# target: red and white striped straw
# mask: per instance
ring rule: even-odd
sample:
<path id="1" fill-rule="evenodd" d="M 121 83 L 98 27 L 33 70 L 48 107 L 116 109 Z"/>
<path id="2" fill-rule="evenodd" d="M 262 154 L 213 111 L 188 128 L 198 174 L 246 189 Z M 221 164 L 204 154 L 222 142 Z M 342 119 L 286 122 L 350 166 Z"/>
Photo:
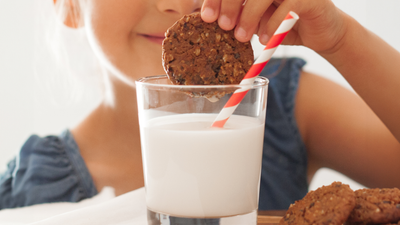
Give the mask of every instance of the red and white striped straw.
<path id="1" fill-rule="evenodd" d="M 280 25 L 266 45 L 263 51 L 249 70 L 239 85 L 247 85 L 242 88 L 235 91 L 224 107 L 218 115 L 215 121 L 213 122 L 212 127 L 217 127 L 222 128 L 226 122 L 233 113 L 241 101 L 247 93 L 251 86 L 254 82 L 256 78 L 261 72 L 264 67 L 270 60 L 272 55 L 292 28 L 299 18 L 297 14 L 291 11 L 290 11 Z"/>

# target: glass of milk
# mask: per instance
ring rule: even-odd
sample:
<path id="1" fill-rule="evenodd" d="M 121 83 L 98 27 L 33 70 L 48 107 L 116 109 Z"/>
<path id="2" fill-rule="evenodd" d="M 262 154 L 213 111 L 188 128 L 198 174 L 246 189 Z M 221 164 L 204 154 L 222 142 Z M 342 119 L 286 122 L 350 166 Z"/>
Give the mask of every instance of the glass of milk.
<path id="1" fill-rule="evenodd" d="M 245 87 L 241 85 L 172 85 L 166 76 L 154 76 L 139 79 L 136 83 L 141 141 L 149 224 L 182 225 L 208 224 L 212 225 L 233 224 L 256 225 L 263 143 L 267 98 L 268 79 L 259 76 L 251 86 L 249 91 L 226 123 L 223 128 L 212 128 L 211 125 L 234 91 Z"/>

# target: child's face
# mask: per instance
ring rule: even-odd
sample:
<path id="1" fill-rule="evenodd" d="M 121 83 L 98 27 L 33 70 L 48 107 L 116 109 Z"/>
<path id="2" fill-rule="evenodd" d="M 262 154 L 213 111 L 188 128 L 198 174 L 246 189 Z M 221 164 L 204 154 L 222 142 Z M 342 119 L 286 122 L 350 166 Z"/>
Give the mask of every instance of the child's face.
<path id="1" fill-rule="evenodd" d="M 108 70 L 115 75 L 125 77 L 132 81 L 138 78 L 144 76 L 166 74 L 162 68 L 161 51 L 161 45 L 165 32 L 173 23 L 184 15 L 201 9 L 202 0 L 84 0 L 87 4 L 84 13 L 84 21 L 90 44 L 94 50 Z"/>

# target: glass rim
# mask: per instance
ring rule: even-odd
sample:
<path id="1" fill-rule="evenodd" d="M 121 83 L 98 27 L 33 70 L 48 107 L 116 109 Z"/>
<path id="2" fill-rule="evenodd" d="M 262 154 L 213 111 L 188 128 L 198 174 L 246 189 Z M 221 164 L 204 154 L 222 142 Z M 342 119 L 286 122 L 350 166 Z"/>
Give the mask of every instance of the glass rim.
<path id="1" fill-rule="evenodd" d="M 165 79 L 169 80 L 167 75 L 155 75 L 153 76 L 149 76 L 140 78 L 136 80 L 135 81 L 136 85 L 138 84 L 143 85 L 157 87 L 180 88 L 179 89 L 185 88 L 190 89 L 196 89 L 213 88 L 211 89 L 219 88 L 223 89 L 230 88 L 238 88 L 238 89 L 249 86 L 249 84 L 238 84 L 216 85 L 176 85 L 171 83 L 169 84 L 164 84 L 150 83 L 149 81 L 158 79 L 163 78 L 161 79 Z M 254 82 L 250 85 L 251 89 L 259 87 L 268 86 L 269 82 L 269 79 L 265 77 L 257 76 Z"/>

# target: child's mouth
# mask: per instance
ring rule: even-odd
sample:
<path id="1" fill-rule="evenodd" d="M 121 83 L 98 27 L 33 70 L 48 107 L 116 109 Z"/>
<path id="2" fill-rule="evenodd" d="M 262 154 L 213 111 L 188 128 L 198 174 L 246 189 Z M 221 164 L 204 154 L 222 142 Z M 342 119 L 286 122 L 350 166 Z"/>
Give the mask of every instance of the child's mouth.
<path id="1" fill-rule="evenodd" d="M 165 37 L 163 36 L 165 35 L 153 35 L 141 34 L 141 36 L 142 36 L 148 40 L 150 41 L 161 45 Z"/>

